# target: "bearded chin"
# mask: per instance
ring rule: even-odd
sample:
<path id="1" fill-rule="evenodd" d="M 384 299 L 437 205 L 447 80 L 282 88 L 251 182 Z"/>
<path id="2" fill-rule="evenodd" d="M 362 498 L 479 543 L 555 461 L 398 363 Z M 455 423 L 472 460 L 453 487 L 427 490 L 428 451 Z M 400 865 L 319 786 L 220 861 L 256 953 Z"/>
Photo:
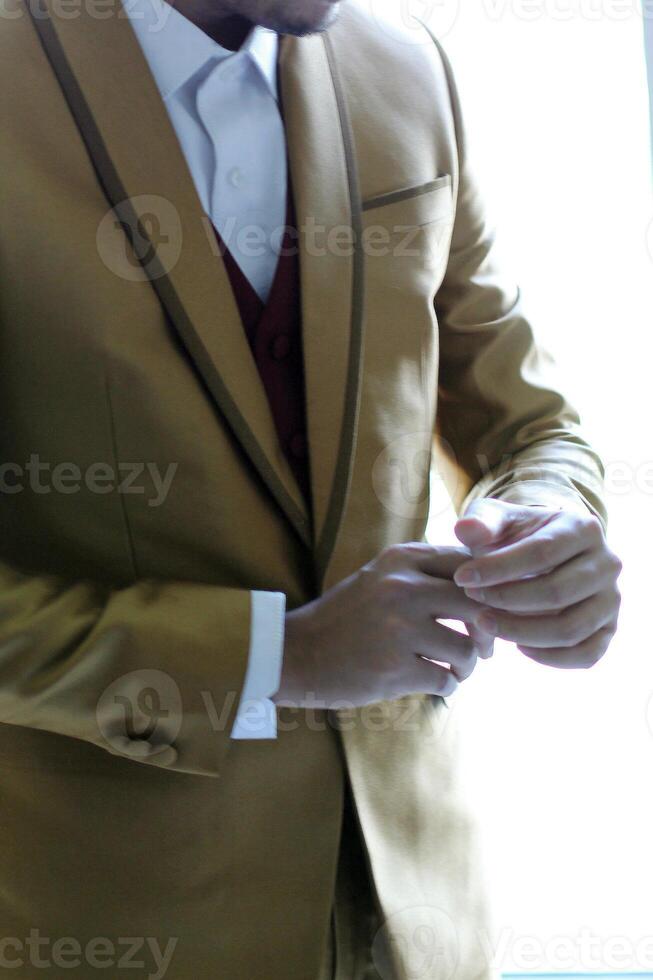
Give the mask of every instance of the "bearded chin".
<path id="1" fill-rule="evenodd" d="M 320 9 L 315 11 L 315 16 L 312 18 L 306 14 L 295 17 L 288 11 L 283 9 L 284 4 L 279 2 L 279 10 L 274 10 L 274 5 L 266 4 L 264 9 L 256 19 L 261 26 L 282 35 L 291 35 L 297 37 L 303 37 L 322 32 L 332 25 L 338 16 L 339 3 L 322 4 Z"/>

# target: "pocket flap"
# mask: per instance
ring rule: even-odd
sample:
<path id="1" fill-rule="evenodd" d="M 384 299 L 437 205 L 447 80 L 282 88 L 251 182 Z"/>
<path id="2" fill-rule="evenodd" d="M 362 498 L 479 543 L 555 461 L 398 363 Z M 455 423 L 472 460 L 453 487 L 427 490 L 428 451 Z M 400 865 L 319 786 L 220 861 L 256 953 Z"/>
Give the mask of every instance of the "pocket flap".
<path id="1" fill-rule="evenodd" d="M 374 197 L 363 202 L 362 208 L 365 213 L 366 224 L 381 223 L 384 227 L 398 230 L 407 227 L 419 226 L 450 217 L 453 205 L 452 180 L 451 175 L 443 175 L 434 180 L 419 186 L 402 189 Z"/>

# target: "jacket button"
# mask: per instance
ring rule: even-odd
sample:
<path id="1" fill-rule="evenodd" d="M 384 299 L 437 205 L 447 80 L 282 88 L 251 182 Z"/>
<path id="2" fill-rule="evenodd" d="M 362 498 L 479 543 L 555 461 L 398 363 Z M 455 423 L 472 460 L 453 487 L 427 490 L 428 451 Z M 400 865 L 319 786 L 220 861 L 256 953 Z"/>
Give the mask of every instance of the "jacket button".
<path id="1" fill-rule="evenodd" d="M 278 361 L 282 360 L 288 356 L 290 349 L 290 340 L 287 334 L 278 334 L 273 340 L 270 348 L 273 359 Z"/>
<path id="2" fill-rule="evenodd" d="M 302 433 L 298 432 L 291 437 L 289 444 L 291 455 L 297 459 L 304 459 L 307 454 L 307 445 L 305 437 Z"/>

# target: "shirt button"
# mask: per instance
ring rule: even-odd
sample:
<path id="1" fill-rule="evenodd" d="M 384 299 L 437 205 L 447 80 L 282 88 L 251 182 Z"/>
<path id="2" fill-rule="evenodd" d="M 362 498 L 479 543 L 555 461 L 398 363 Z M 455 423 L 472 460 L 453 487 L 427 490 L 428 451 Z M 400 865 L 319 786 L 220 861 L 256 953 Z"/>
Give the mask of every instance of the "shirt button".
<path id="1" fill-rule="evenodd" d="M 288 356 L 290 349 L 290 340 L 287 334 L 280 334 L 273 339 L 270 349 L 272 358 L 277 361 L 281 361 Z"/>
<path id="2" fill-rule="evenodd" d="M 307 454 L 307 446 L 305 437 L 302 433 L 298 432 L 290 438 L 289 447 L 290 451 L 293 457 L 297 459 L 304 459 Z"/>
<path id="3" fill-rule="evenodd" d="M 234 167 L 229 171 L 228 176 L 229 183 L 235 188 L 239 188 L 243 186 L 245 180 L 243 171 L 239 167 Z"/>

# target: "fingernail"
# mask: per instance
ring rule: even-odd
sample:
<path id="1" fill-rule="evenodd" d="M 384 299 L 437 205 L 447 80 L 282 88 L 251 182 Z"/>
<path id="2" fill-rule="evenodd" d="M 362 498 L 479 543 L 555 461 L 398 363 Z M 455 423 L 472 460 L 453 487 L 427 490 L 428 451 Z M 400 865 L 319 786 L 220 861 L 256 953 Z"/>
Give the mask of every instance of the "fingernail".
<path id="1" fill-rule="evenodd" d="M 454 577 L 455 583 L 462 586 L 469 585 L 473 585 L 479 583 L 481 579 L 479 572 L 473 568 L 465 568 L 463 567 L 455 572 Z"/>
<path id="2" fill-rule="evenodd" d="M 486 632 L 496 635 L 498 631 L 498 624 L 496 618 L 491 614 L 487 612 L 483 612 L 477 619 L 476 622 L 479 627 Z"/>

